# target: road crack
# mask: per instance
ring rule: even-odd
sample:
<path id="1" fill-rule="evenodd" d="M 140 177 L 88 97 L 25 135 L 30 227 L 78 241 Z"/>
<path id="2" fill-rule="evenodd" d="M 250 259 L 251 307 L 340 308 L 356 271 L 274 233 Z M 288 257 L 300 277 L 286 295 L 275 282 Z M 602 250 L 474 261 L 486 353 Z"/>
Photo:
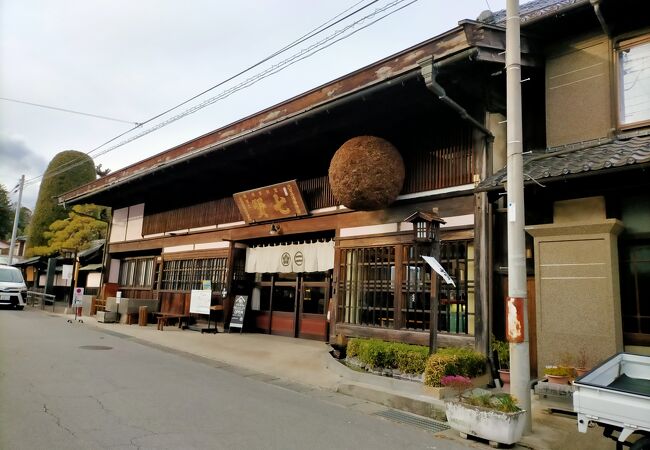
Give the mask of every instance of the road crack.
<path id="1" fill-rule="evenodd" d="M 60 418 L 50 410 L 48 408 L 46 404 L 43 404 L 43 412 L 48 415 L 55 419 L 55 422 L 58 427 L 64 430 L 74 437 L 77 438 L 77 436 L 73 431 L 62 424 Z"/>

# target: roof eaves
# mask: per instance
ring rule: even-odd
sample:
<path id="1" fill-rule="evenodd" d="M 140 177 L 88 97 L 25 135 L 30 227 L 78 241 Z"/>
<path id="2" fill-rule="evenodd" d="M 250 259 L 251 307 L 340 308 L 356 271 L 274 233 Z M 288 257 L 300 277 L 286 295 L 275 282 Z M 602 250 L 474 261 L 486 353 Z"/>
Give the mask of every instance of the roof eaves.
<path id="1" fill-rule="evenodd" d="M 123 185 L 140 178 L 158 171 L 196 158 L 210 152 L 219 150 L 263 132 L 267 132 L 273 128 L 298 119 L 311 112 L 334 107 L 337 103 L 357 94 L 364 93 L 369 89 L 384 85 L 400 84 L 406 78 L 419 75 L 419 65 L 417 70 L 411 69 L 400 74 L 396 78 L 387 79 L 367 86 L 363 86 L 342 96 L 334 98 L 319 104 L 313 104 L 295 113 L 265 123 L 256 128 L 249 129 L 238 134 L 230 136 L 224 139 L 184 153 L 175 158 L 164 160 L 153 165 L 127 174 L 119 178 L 113 176 L 111 181 L 84 192 L 76 193 L 88 184 L 75 190 L 63 194 L 58 197 L 59 204 L 72 203 L 77 203 L 102 191 L 109 190 L 117 186 Z"/>
<path id="2" fill-rule="evenodd" d="M 419 68 L 417 61 L 426 56 L 435 53 L 438 60 L 468 47 L 467 28 L 485 25 L 477 22 L 469 22 L 461 24 L 435 37 L 304 93 L 271 107 L 150 157 L 59 196 L 59 203 L 75 202 L 151 172 L 168 166 L 230 143 L 245 136 L 286 120 L 293 119 L 313 109 L 335 101 Z M 321 97 L 320 101 L 309 103 L 306 107 L 293 109 L 301 102 L 310 102 L 309 97 Z M 351 83 L 354 79 L 363 80 L 354 86 L 345 87 L 345 82 Z"/>
<path id="3" fill-rule="evenodd" d="M 605 170 L 609 173 L 614 170 L 631 169 L 636 167 L 650 165 L 650 131 L 621 135 L 615 139 L 611 138 L 597 139 L 592 141 L 576 143 L 535 152 L 524 157 L 524 176 L 528 178 L 524 184 L 539 183 L 546 180 L 551 181 L 571 178 Z M 507 180 L 507 173 L 505 167 L 491 176 L 482 181 L 474 192 L 486 192 L 504 189 L 504 184 Z"/>

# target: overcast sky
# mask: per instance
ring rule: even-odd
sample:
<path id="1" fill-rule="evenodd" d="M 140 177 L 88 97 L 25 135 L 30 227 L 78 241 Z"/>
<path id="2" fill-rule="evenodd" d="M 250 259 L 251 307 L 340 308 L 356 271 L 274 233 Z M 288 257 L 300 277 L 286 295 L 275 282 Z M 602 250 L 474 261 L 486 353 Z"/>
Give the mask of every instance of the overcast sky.
<path id="1" fill-rule="evenodd" d="M 0 97 L 41 104 L 140 123 L 193 96 L 266 57 L 354 5 L 355 9 L 371 2 L 354 0 L 241 0 L 235 1 L 191 0 L 0 0 Z M 451 29 L 462 19 L 475 19 L 489 5 L 493 11 L 505 8 L 505 0 L 419 0 L 386 18 L 252 86 L 137 140 L 95 158 L 95 163 L 114 171 L 289 98 Z M 29 180 L 42 174 L 52 157 L 60 151 L 71 149 L 88 152 L 134 125 L 61 112 L 0 100 L 0 182 L 9 190 L 18 183 L 21 173 Z M 221 92 L 314 44 L 350 24 L 354 19 L 349 19 L 246 74 L 148 125 L 153 125 Z M 33 208 L 38 194 L 38 181 L 25 187 L 23 205 Z M 388 4 L 391 0 L 380 0 L 353 17 L 359 19 Z M 370 23 L 370 18 L 355 29 Z"/>

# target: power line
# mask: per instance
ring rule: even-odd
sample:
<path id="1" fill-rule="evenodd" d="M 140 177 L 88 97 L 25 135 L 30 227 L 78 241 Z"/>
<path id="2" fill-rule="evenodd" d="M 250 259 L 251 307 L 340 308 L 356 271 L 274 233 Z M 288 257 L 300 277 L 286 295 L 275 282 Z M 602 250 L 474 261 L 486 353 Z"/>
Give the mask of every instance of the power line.
<path id="1" fill-rule="evenodd" d="M 315 43 L 284 60 L 269 67 L 261 72 L 226 90 L 188 109 L 130 137 L 108 148 L 97 153 L 96 156 L 100 156 L 107 153 L 174 122 L 193 113 L 228 97 L 235 93 L 256 83 L 269 76 L 274 74 L 299 61 L 309 57 L 321 50 L 351 36 L 354 32 L 348 34 L 325 46 L 325 44 L 344 33 L 352 29 L 367 20 L 408 0 L 396 0 L 381 8 L 377 8 L 374 12 L 354 22 L 335 32 L 329 36 Z M 386 15 L 386 17 L 403 8 L 402 7 Z M 369 26 L 384 18 L 383 17 L 367 25 Z M 419 0 L 413 0 L 404 7 L 405 7 Z"/>
<path id="2" fill-rule="evenodd" d="M 91 150 L 85 153 L 89 156 L 108 144 L 126 135 L 161 116 L 170 112 L 208 92 L 228 82 L 260 65 L 278 55 L 292 48 L 310 38 L 326 30 L 377 2 L 379 0 L 374 0 L 336 21 L 334 20 L 338 18 L 365 1 L 361 0 L 322 24 L 265 58 L 234 75 L 224 80 L 181 103 L 143 122 L 139 123 L 134 127 L 114 137 Z M 82 164 L 87 160 L 79 159 L 70 161 L 61 165 L 56 171 L 48 175 L 48 177 L 57 175 Z M 33 184 L 39 179 L 45 177 L 45 173 L 41 175 L 27 180 L 26 184 Z"/>
<path id="3" fill-rule="evenodd" d="M 340 36 L 366 21 L 407 1 L 408 0 L 396 0 L 374 10 L 375 11 L 336 31 L 327 37 L 311 45 L 279 63 L 273 65 L 240 83 L 160 123 L 118 143 L 96 154 L 96 158 L 105 154 L 168 125 L 197 111 L 224 99 L 241 90 L 249 87 L 267 77 L 273 75 L 298 62 L 305 59 L 337 42 L 341 41 L 406 7 L 418 1 L 414 0 L 390 12 L 357 30 L 340 37 Z M 86 153 L 88 154 L 98 151 L 103 146 L 140 127 L 140 125 L 118 136 Z M 47 175 L 53 176 L 75 167 L 85 162 L 83 159 L 76 163 Z M 377 1 L 376 0 L 345 17 L 347 18 Z M 41 175 L 27 181 L 31 183 L 45 175 Z M 315 33 L 311 37 L 331 27 L 331 25 Z M 294 43 L 299 43 L 305 40 L 300 38 Z M 292 43 L 286 49 L 291 48 L 297 45 Z M 141 124 L 154 120 L 153 118 Z M 337 37 L 339 38 L 332 42 L 331 41 Z M 264 59 L 261 63 L 271 58 Z M 219 86 L 227 81 L 214 86 Z M 178 106 L 169 110 L 177 109 Z M 155 117 L 160 117 L 163 113 Z"/>
<path id="4" fill-rule="evenodd" d="M 43 108 L 53 110 L 75 114 L 97 118 L 107 120 L 130 124 L 139 125 L 137 122 L 123 120 L 106 116 L 88 113 L 73 110 L 57 107 L 41 104 L 19 100 L 10 98 L 0 97 L 0 100 L 2 100 L 22 104 Z"/>

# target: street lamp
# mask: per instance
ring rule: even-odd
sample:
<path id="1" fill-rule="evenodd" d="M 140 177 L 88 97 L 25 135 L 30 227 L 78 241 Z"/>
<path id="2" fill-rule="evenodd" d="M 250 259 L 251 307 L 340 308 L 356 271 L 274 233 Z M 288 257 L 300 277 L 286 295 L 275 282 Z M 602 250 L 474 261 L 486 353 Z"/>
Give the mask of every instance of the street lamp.
<path id="1" fill-rule="evenodd" d="M 409 222 L 413 224 L 413 238 L 414 242 L 423 244 L 423 246 L 430 246 L 429 254 L 438 262 L 440 255 L 440 225 L 447 223 L 438 215 L 438 208 L 433 208 L 431 212 L 417 211 L 406 218 L 403 222 Z M 429 345 L 429 354 L 433 354 L 437 349 L 438 300 L 439 295 L 438 290 L 437 276 L 432 273 L 431 284 L 429 329 L 430 327 Z"/>

